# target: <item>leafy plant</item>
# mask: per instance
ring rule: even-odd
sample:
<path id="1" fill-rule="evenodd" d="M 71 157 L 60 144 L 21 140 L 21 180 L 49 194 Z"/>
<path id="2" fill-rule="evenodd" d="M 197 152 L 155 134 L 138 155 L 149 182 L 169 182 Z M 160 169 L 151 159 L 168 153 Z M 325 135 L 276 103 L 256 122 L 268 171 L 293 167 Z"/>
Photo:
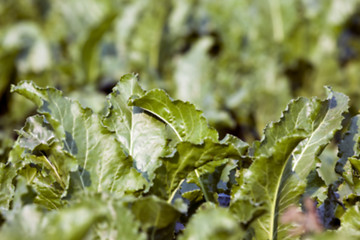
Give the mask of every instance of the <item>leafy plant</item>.
<path id="1" fill-rule="evenodd" d="M 358 116 L 353 117 L 350 124 L 346 124 L 349 98 L 345 95 L 327 88 L 327 99 L 309 98 L 299 98 L 291 101 L 278 122 L 271 122 L 265 129 L 262 139 L 249 144 L 230 134 L 220 140 L 217 130 L 209 126 L 203 114 L 191 103 L 172 99 L 165 91 L 158 89 L 146 91 L 141 88 L 134 73 L 123 76 L 107 97 L 105 110 L 98 112 L 83 106 L 77 101 L 64 96 L 58 89 L 37 87 L 33 82 L 23 81 L 10 89 L 27 98 L 37 106 L 37 114 L 28 117 L 24 126 L 17 131 L 18 137 L 12 148 L 6 161 L 0 163 L 0 205 L 3 222 L 0 231 L 0 239 L 22 239 L 25 234 L 30 239 L 66 238 L 71 239 L 237 239 L 301 239 L 288 233 L 290 229 L 298 229 L 293 223 L 285 223 L 279 220 L 289 207 L 301 206 L 304 199 L 313 198 L 316 202 L 316 208 L 310 208 L 308 201 L 305 209 L 311 209 L 312 218 L 317 218 L 326 232 L 308 236 L 311 240 L 326 237 L 336 238 L 341 235 L 358 236 L 358 224 L 352 216 L 358 215 L 359 185 L 358 164 Z M 339 157 L 327 153 L 327 144 L 337 144 L 332 140 L 340 129 L 344 134 L 339 145 Z"/>
<path id="2" fill-rule="evenodd" d="M 128 72 L 142 72 L 142 84 L 148 88 L 163 88 L 175 98 L 191 102 L 203 111 L 209 122 L 218 130 L 221 137 L 230 132 L 248 141 L 260 138 L 260 133 L 268 122 L 276 120 L 290 99 L 300 96 L 321 96 L 323 85 L 330 85 L 352 98 L 350 112 L 355 115 L 359 99 L 357 91 L 358 81 L 358 28 L 357 21 L 359 0 L 334 1 L 297 0 L 289 1 L 273 0 L 266 3 L 260 0 L 231 0 L 224 2 L 184 0 L 180 2 L 175 0 L 103 0 L 66 0 L 62 1 L 44 0 L 29 1 L 14 0 L 3 2 L 0 7 L 1 20 L 0 41 L 0 150 L 6 158 L 15 138 L 12 129 L 21 127 L 33 109 L 30 104 L 18 96 L 9 94 L 10 85 L 19 83 L 22 79 L 30 79 L 40 86 L 52 86 L 62 90 L 66 94 L 97 111 L 101 109 L 101 99 L 108 94 L 121 76 Z M 19 112 L 17 105 L 23 106 Z"/>

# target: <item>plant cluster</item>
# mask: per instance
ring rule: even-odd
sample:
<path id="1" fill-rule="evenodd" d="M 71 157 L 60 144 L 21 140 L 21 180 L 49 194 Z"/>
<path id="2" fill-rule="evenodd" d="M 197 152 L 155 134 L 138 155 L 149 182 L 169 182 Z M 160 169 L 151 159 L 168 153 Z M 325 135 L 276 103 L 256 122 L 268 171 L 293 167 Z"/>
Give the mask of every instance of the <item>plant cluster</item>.
<path id="1" fill-rule="evenodd" d="M 139 86 L 136 75 L 124 75 L 107 97 L 107 107 L 98 113 L 63 95 L 61 91 L 49 87 L 42 88 L 27 80 L 12 87 L 12 91 L 24 96 L 37 105 L 37 113 L 27 119 L 24 127 L 17 131 L 18 137 L 11 150 L 7 161 L 0 163 L 0 204 L 2 220 L 0 239 L 62 239 L 299 239 L 305 237 L 312 239 L 356 239 L 360 237 L 359 220 L 359 174 L 360 168 L 359 115 L 347 120 L 349 97 L 327 88 L 327 98 L 323 100 L 316 98 L 300 98 L 291 100 L 279 121 L 268 124 L 261 140 L 249 144 L 232 135 L 226 135 L 221 141 L 216 130 L 209 126 L 203 114 L 191 103 L 172 99 L 165 91 L 158 89 L 146 91 Z M 306 218 L 318 220 L 320 233 L 290 219 L 298 213 L 288 209 L 299 207 L 304 203 L 303 213 Z M 324 150 L 339 131 L 343 132 L 338 148 L 338 157 L 327 157 Z M 288 232 L 295 229 L 301 229 L 296 236 Z"/>
<path id="2" fill-rule="evenodd" d="M 234 0 L 221 1 L 203 0 L 31 0 L 3 0 L 0 5 L 0 218 L 0 239 L 76 239 L 292 239 L 359 239 L 358 203 L 359 197 L 359 137 L 358 133 L 359 79 L 359 0 L 336 0 L 328 1 L 306 0 Z M 323 85 L 331 85 L 336 91 L 327 88 L 327 98 L 323 100 L 309 96 L 323 96 Z M 139 86 L 135 75 L 123 75 L 129 72 L 141 72 L 141 83 L 149 92 Z M 279 122 L 274 122 L 289 102 Z"/>
<path id="3" fill-rule="evenodd" d="M 335 0 L 331 1 L 299 0 L 245 0 L 212 1 L 206 0 L 103 0 L 65 0 L 61 1 L 47 0 L 14 0 L 3 2 L 0 6 L 0 73 L 0 157 L 5 159 L 12 144 L 13 135 L 12 129 L 20 127 L 33 110 L 32 106 L 22 98 L 9 94 L 10 86 L 28 78 L 41 87 L 53 86 L 97 111 L 102 107 L 102 99 L 122 75 L 131 72 L 141 72 L 142 84 L 148 88 L 163 88 L 173 96 L 184 101 L 190 101 L 200 109 L 222 137 L 229 132 L 247 140 L 258 139 L 262 130 L 268 122 L 276 120 L 290 99 L 300 96 L 321 96 L 323 85 L 329 85 L 351 97 L 350 110 L 354 115 L 359 104 L 358 81 L 359 30 L 357 5 L 359 0 Z M 24 106 L 19 112 L 17 105 Z"/>

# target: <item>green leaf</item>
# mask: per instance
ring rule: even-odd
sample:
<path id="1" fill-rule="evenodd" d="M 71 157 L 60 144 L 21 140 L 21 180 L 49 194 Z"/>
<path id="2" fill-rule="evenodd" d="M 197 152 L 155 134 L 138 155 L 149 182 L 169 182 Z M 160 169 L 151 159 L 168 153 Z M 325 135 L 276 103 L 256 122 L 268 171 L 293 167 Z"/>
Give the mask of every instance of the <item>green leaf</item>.
<path id="1" fill-rule="evenodd" d="M 239 226 L 236 219 L 227 209 L 223 208 L 210 208 L 198 212 L 192 216 L 184 231 L 183 235 L 180 236 L 179 240 L 204 239 L 214 240 L 221 239 L 229 239 L 236 240 L 241 239 L 245 236 L 245 232 Z"/>
<path id="2" fill-rule="evenodd" d="M 360 172 L 360 159 L 354 158 L 350 158 L 347 160 L 349 160 L 351 164 L 354 168 L 355 170 L 356 168 L 356 171 Z"/>
<path id="3" fill-rule="evenodd" d="M 94 205 L 83 204 L 76 206 L 56 212 L 51 212 L 46 214 L 34 205 L 26 205 L 10 219 L 8 218 L 6 223 L 0 232 L 0 239 L 12 239 L 17 240 L 24 239 L 24 235 L 28 239 L 36 239 L 40 240 L 53 239 L 81 239 L 85 237 L 89 231 L 91 226 L 102 217 L 101 209 L 100 209 Z"/>
<path id="4" fill-rule="evenodd" d="M 77 171 L 77 163 L 73 156 L 67 152 L 63 150 L 61 145 L 59 145 L 51 126 L 43 116 L 36 115 L 28 118 L 23 128 L 18 132 L 19 136 L 18 140 L 21 147 L 27 150 L 23 154 L 23 158 L 28 161 L 46 168 L 53 176 L 61 186 L 61 187 L 65 189 L 67 188 L 70 175 L 70 171 Z M 47 175 L 46 173 L 41 176 Z"/>
<path id="5" fill-rule="evenodd" d="M 278 140 L 278 143 L 273 146 L 275 152 L 270 155 L 257 157 L 253 164 L 246 173 L 244 177 L 244 182 L 240 192 L 240 202 L 250 198 L 254 203 L 261 204 L 266 212 L 254 221 L 251 225 L 255 232 L 256 238 L 263 239 L 288 239 L 290 238 L 287 232 L 287 226 L 280 225 L 278 222 L 278 216 L 292 203 L 297 203 L 297 201 L 305 189 L 305 184 L 296 175 L 291 169 L 292 160 L 291 157 L 291 152 L 303 138 L 295 135 Z M 239 206 L 243 208 L 245 206 Z M 237 210 L 241 212 L 242 210 Z"/>
<path id="6" fill-rule="evenodd" d="M 333 183 L 339 179 L 339 175 L 336 174 L 335 169 L 336 164 L 338 159 L 333 151 L 326 151 L 326 149 L 320 157 L 319 158 L 320 163 L 321 161 L 321 166 L 317 169 L 319 176 L 323 179 L 327 186 L 328 186 Z"/>
<path id="7" fill-rule="evenodd" d="M 45 116 L 36 115 L 36 116 L 29 117 L 26 121 L 25 125 L 22 129 L 18 131 L 19 139 L 19 145 L 23 148 L 30 150 L 30 151 L 46 149 L 56 141 L 56 137 L 52 128 L 50 124 L 46 122 Z"/>
<path id="8" fill-rule="evenodd" d="M 150 197 L 145 197 L 138 199 L 134 201 L 131 208 L 134 215 L 136 219 L 140 221 L 142 224 L 143 229 L 148 229 L 152 227 L 160 228 L 164 228 L 172 224 L 177 220 L 180 215 L 179 211 L 171 205 L 163 200 L 160 199 L 155 196 L 148 196 Z"/>
<path id="9" fill-rule="evenodd" d="M 12 203 L 11 213 L 7 213 L 6 215 L 11 214 L 17 214 L 21 209 L 23 207 L 28 204 L 32 204 L 37 196 L 36 192 L 34 190 L 31 186 L 28 185 L 28 180 L 25 176 L 18 175 L 16 178 L 16 187 Z"/>
<path id="10" fill-rule="evenodd" d="M 9 209 L 10 205 L 14 192 L 15 188 L 12 182 L 16 175 L 16 171 L 14 167 L 10 164 L 8 164 L 0 163 L 0 211 L 4 211 Z"/>
<path id="11" fill-rule="evenodd" d="M 336 166 L 336 172 L 340 174 L 342 174 L 344 170 L 343 169 L 349 157 L 360 157 L 360 148 L 359 143 L 360 133 L 359 129 L 360 123 L 360 115 L 355 115 L 351 120 L 350 125 L 348 130 L 345 134 L 342 140 L 339 145 L 339 153 L 338 155 L 340 158 Z"/>
<path id="12" fill-rule="evenodd" d="M 20 240 L 27 236 L 28 239 L 34 239 L 36 238 L 42 240 L 41 233 L 37 228 L 40 226 L 42 218 L 41 213 L 36 207 L 35 205 L 29 205 L 20 209 L 20 211 L 15 215 L 12 218 L 8 217 L 6 223 L 2 227 L 0 233 L 0 239 L 5 240 L 9 239 Z"/>
<path id="13" fill-rule="evenodd" d="M 233 203 L 231 205 L 230 209 L 238 220 L 240 222 L 243 224 L 248 224 L 255 219 L 259 217 L 263 214 L 266 213 L 266 209 L 262 206 L 262 203 L 256 203 L 249 199 L 243 198 L 245 199 L 239 199 Z"/>
<path id="14" fill-rule="evenodd" d="M 61 206 L 64 202 L 59 199 L 63 197 L 67 194 L 67 190 L 69 186 L 70 171 L 76 171 L 78 167 L 76 160 L 71 154 L 63 150 L 53 131 L 51 126 L 43 116 L 36 115 L 28 118 L 24 127 L 18 132 L 19 136 L 17 142 L 18 146 L 24 148 L 23 152 L 19 152 L 17 157 L 21 157 L 22 164 L 14 160 L 17 147 L 13 149 L 11 161 L 17 167 L 18 175 L 24 176 L 33 187 L 37 194 L 37 195 L 34 201 L 47 207 L 52 209 Z"/>
<path id="15" fill-rule="evenodd" d="M 109 102 L 108 112 L 104 118 L 103 117 L 103 122 L 107 129 L 111 131 L 116 133 L 116 137 L 128 152 L 130 155 L 133 151 L 133 142 L 134 140 L 132 136 L 132 132 L 139 129 L 133 129 L 135 124 L 132 124 L 136 114 L 132 108 L 128 107 L 127 103 L 129 98 L 134 95 L 136 96 L 145 94 L 144 92 L 140 87 L 137 82 L 136 76 L 129 74 L 122 77 L 119 82 L 108 97 L 108 104 Z"/>
<path id="16" fill-rule="evenodd" d="M 19 177 L 23 177 L 33 188 L 32 190 L 35 191 L 35 197 L 34 201 L 50 209 L 55 209 L 67 203 L 61 199 L 67 194 L 67 190 L 69 186 L 70 175 L 70 171 L 77 169 L 76 161 L 72 155 L 62 150 L 61 146 L 56 141 L 50 146 L 42 145 L 41 151 L 37 150 L 33 152 L 29 150 L 25 150 L 20 147 L 19 143 L 22 136 L 20 135 L 12 150 L 9 155 L 9 162 L 17 174 L 16 180 L 20 182 Z M 24 127 L 21 131 L 25 134 Z M 31 136 L 27 133 L 27 137 Z M 28 125 L 31 130 L 32 127 Z M 29 146 L 34 146 L 30 144 Z"/>
<path id="17" fill-rule="evenodd" d="M 234 146 L 220 143 L 216 143 L 209 139 L 207 139 L 201 144 L 193 144 L 189 142 L 180 142 L 176 147 L 176 152 L 170 156 L 162 158 L 163 164 L 155 171 L 156 175 L 152 189 L 153 192 L 162 197 L 167 198 L 171 201 L 181 182 L 186 178 L 189 173 L 211 161 L 222 163 L 221 161 L 227 158 L 240 159 L 239 152 Z"/>
<path id="18" fill-rule="evenodd" d="M 262 204 L 266 212 L 250 224 L 250 228 L 254 229 L 256 238 L 263 239 L 293 239 L 287 232 L 289 226 L 278 223 L 278 218 L 290 204 L 297 204 L 300 196 L 305 191 L 305 179 L 308 175 L 315 167 L 315 157 L 319 154 L 322 149 L 331 139 L 336 130 L 341 126 L 342 115 L 347 109 L 347 104 L 348 98 L 342 94 L 329 92 L 329 100 L 322 101 L 315 99 L 307 100 L 309 99 L 300 98 L 290 103 L 284 113 L 279 122 L 271 123 L 264 131 L 264 137 L 261 142 L 256 142 L 251 150 L 254 160 L 252 164 L 241 180 L 242 184 L 238 192 L 233 194 L 234 198 L 233 205 L 238 201 L 243 201 L 250 200 L 255 203 Z M 316 145 L 318 140 L 321 145 Z M 238 209 L 239 213 L 244 210 Z"/>
<path id="19" fill-rule="evenodd" d="M 145 93 L 138 84 L 136 75 L 129 74 L 122 77 L 108 98 L 109 105 L 107 114 L 103 119 L 104 126 L 111 131 L 115 133 L 117 139 L 129 155 L 134 159 L 137 169 L 147 174 L 150 181 L 154 178 L 154 170 L 158 167 L 160 163 L 158 159 L 163 152 L 167 142 L 166 137 L 167 135 L 165 125 L 160 121 L 146 113 L 141 108 L 128 106 L 128 99 L 133 96 L 141 96 Z"/>
<path id="20" fill-rule="evenodd" d="M 127 208 L 128 203 L 123 201 L 117 201 L 108 197 L 102 196 L 92 195 L 81 199 L 70 206 L 56 211 L 44 211 L 32 204 L 26 205 L 15 212 L 7 215 L 7 220 L 0 232 L 0 239 L 24 239 L 24 235 L 28 239 L 36 239 L 40 240 L 53 239 L 83 239 L 87 238 L 92 239 L 98 238 L 103 239 L 128 239 L 133 240 L 142 239 L 146 239 L 144 234 L 139 233 L 140 224 L 135 218 L 130 209 Z"/>
<path id="21" fill-rule="evenodd" d="M 315 158 L 320 154 L 323 149 L 331 140 L 337 130 L 341 129 L 341 123 L 343 119 L 343 114 L 347 112 L 349 99 L 347 96 L 341 93 L 335 92 L 328 88 L 328 99 L 326 102 L 318 103 L 319 101 L 313 103 L 315 107 L 320 107 L 319 111 L 314 112 L 317 116 L 312 116 L 314 121 L 309 130 L 310 134 L 307 137 L 297 148 L 293 155 L 293 165 L 292 169 L 296 172 L 301 179 L 305 179 L 315 164 Z"/>
<path id="22" fill-rule="evenodd" d="M 216 162 L 212 161 L 197 169 L 197 174 L 201 176 L 201 175 L 206 174 L 210 177 L 215 177 L 218 181 L 211 183 L 211 185 L 217 184 L 219 180 L 225 180 L 224 183 L 228 182 L 228 178 L 229 172 L 236 167 L 235 161 L 229 161 L 229 159 L 224 159 Z M 226 145 L 232 145 L 238 152 L 238 156 L 234 156 L 235 159 L 240 159 L 242 160 L 237 162 L 240 167 L 244 161 L 247 157 L 246 155 L 249 145 L 233 135 L 228 134 L 219 142 Z M 191 173 L 188 178 L 188 181 L 197 183 L 200 187 L 196 173 Z M 216 176 L 210 176 L 213 172 L 217 170 L 217 168 L 223 168 L 226 166 L 223 164 L 227 164 L 225 173 L 219 169 L 218 170 Z"/>
<path id="23" fill-rule="evenodd" d="M 353 206 L 349 209 L 346 212 L 342 217 L 341 220 L 341 226 L 339 229 L 339 233 L 345 232 L 351 239 L 356 239 L 360 238 L 360 221 L 359 217 L 360 213 L 360 208 L 358 204 L 354 206 Z"/>
<path id="24" fill-rule="evenodd" d="M 355 206 L 351 206 L 341 218 L 340 220 L 341 222 L 341 227 L 335 231 L 327 231 L 322 234 L 317 235 L 311 238 L 311 240 L 331 240 L 352 239 L 359 239 L 360 237 L 360 222 L 359 218 L 360 210 L 359 205 L 353 205 Z"/>
<path id="25" fill-rule="evenodd" d="M 203 195 L 201 191 L 202 190 L 196 189 L 194 190 L 186 191 L 186 192 L 182 194 L 182 197 L 187 199 L 191 202 L 198 202 L 202 200 L 203 199 Z"/>
<path id="26" fill-rule="evenodd" d="M 317 169 L 313 169 L 315 170 L 311 171 L 306 180 L 306 189 L 304 194 L 309 197 L 313 199 L 315 199 L 316 198 L 319 203 L 323 203 L 324 201 L 327 197 L 327 191 L 328 189 L 324 181 L 318 174 L 318 173 Z"/>
<path id="27" fill-rule="evenodd" d="M 209 127 L 207 122 L 201 111 L 197 110 L 194 105 L 187 102 L 183 102 L 179 100 L 173 100 L 162 90 L 156 89 L 147 92 L 144 96 L 130 100 L 130 105 L 140 107 L 150 112 L 158 117 L 173 129 L 180 141 L 188 141 L 192 143 L 199 144 L 206 138 L 212 139 L 214 141 L 218 141 L 218 134 L 216 130 Z"/>
<path id="28" fill-rule="evenodd" d="M 120 196 L 127 192 L 136 191 L 142 189 L 147 181 L 132 167 L 133 162 L 130 156 L 126 155 L 121 146 L 117 141 L 112 133 L 107 130 L 102 124 L 98 115 L 94 113 L 89 109 L 85 109 L 77 102 L 62 96 L 61 92 L 52 88 L 40 88 L 29 82 L 22 82 L 17 86 L 13 86 L 12 90 L 25 96 L 34 102 L 39 106 L 38 112 L 44 115 L 55 131 L 57 136 L 64 145 L 63 149 L 75 157 L 79 166 L 77 170 L 77 181 L 72 181 L 86 191 L 94 191 L 96 192 L 107 191 L 115 193 Z"/>
<path id="29" fill-rule="evenodd" d="M 347 161 L 345 164 L 342 168 L 342 175 L 341 173 L 342 178 L 339 179 L 343 181 L 340 181 L 335 184 L 338 185 L 338 190 L 340 195 L 340 199 L 344 200 L 352 197 L 352 195 L 359 195 L 360 193 L 360 181 L 356 173 L 356 170 L 354 170 L 349 157 Z"/>
<path id="30" fill-rule="evenodd" d="M 229 160 L 225 159 L 221 161 L 212 161 L 208 163 L 197 169 L 197 171 L 195 172 L 190 173 L 187 178 L 187 182 L 190 183 L 194 183 L 201 188 L 205 196 L 204 196 L 206 201 L 217 202 L 216 198 L 217 186 L 221 179 L 223 169 L 225 168 L 226 164 Z"/>
<path id="31" fill-rule="evenodd" d="M 25 166 L 24 160 L 21 156 L 24 150 L 24 149 L 19 146 L 18 142 L 15 142 L 12 149 L 9 153 L 8 160 L 8 164 L 1 163 L 1 172 L 0 176 L 1 182 L 0 181 L 1 190 L 0 194 L 1 198 L 1 210 L 5 210 L 5 211 L 9 209 L 9 204 L 13 199 L 16 194 L 17 189 L 15 189 L 12 182 L 16 179 L 18 174 L 18 170 Z"/>
<path id="32" fill-rule="evenodd" d="M 221 143 L 233 145 L 238 151 L 238 157 L 232 156 L 236 159 L 242 159 L 240 160 L 236 160 L 224 158 L 223 160 L 217 161 L 211 161 L 202 166 L 198 168 L 196 172 L 191 172 L 187 178 L 187 182 L 192 183 L 196 183 L 202 190 L 206 194 L 205 198 L 207 201 L 218 202 L 215 200 L 218 190 L 218 185 L 219 183 L 223 184 L 223 188 L 227 190 L 227 186 L 224 187 L 225 184 L 229 183 L 229 176 L 231 171 L 235 169 L 238 164 L 241 168 L 246 159 L 246 153 L 248 149 L 248 144 L 233 135 L 227 134 L 221 141 Z"/>
<path id="33" fill-rule="evenodd" d="M 153 114 L 166 123 L 174 132 L 180 142 L 176 147 L 177 152 L 174 152 L 170 157 L 162 158 L 163 164 L 155 171 L 156 176 L 152 190 L 156 194 L 171 201 L 179 186 L 189 173 L 195 170 L 208 162 L 223 160 L 226 158 L 232 158 L 239 159 L 247 145 L 239 140 L 229 137 L 225 141 L 230 142 L 225 144 L 218 143 L 218 135 L 216 131 L 208 126 L 206 120 L 202 115 L 201 111 L 195 109 L 195 106 L 189 103 L 171 99 L 164 91 L 156 89 L 148 92 L 143 96 L 139 98 L 132 98 L 130 105 L 140 107 Z M 202 190 L 206 195 L 206 188 Z"/>
<path id="34" fill-rule="evenodd" d="M 94 235 L 99 238 L 105 240 L 110 239 L 114 239 L 145 240 L 147 236 L 143 233 L 139 232 L 141 226 L 140 222 L 136 220 L 131 210 L 128 206 L 128 202 L 121 200 L 102 197 L 104 198 L 99 200 L 99 205 L 106 205 L 107 209 L 106 208 L 107 215 L 106 220 L 101 222 L 97 224 L 94 231 Z"/>
<path id="35" fill-rule="evenodd" d="M 231 144 L 238 149 L 240 155 L 245 158 L 247 157 L 247 153 L 249 145 L 249 144 L 243 141 L 239 138 L 233 135 L 229 134 L 227 134 L 221 141 L 221 143 L 227 144 Z"/>
<path id="36" fill-rule="evenodd" d="M 111 12 L 105 15 L 105 17 L 95 26 L 89 30 L 89 33 L 85 41 L 80 50 L 81 56 L 80 62 L 83 64 L 83 68 L 85 72 L 84 80 L 85 79 L 90 82 L 94 82 L 99 73 L 98 72 L 99 68 L 98 65 L 98 61 L 96 61 L 100 58 L 96 55 L 100 54 L 96 50 L 97 47 L 104 34 L 109 31 L 112 26 L 114 21 L 118 15 L 119 11 L 114 11 L 116 12 Z"/>
<path id="37" fill-rule="evenodd" d="M 358 114 L 352 118 L 348 129 L 338 147 L 339 151 L 338 155 L 340 159 L 336 162 L 335 172 L 341 176 L 345 180 L 339 187 L 339 191 L 342 198 L 347 198 L 352 194 L 359 195 L 360 193 L 359 187 L 360 185 L 358 177 L 354 176 L 354 172 L 353 168 L 358 170 L 358 160 L 360 157 L 360 149 L 359 142 L 360 134 L 359 130 L 360 122 L 360 118 Z"/>

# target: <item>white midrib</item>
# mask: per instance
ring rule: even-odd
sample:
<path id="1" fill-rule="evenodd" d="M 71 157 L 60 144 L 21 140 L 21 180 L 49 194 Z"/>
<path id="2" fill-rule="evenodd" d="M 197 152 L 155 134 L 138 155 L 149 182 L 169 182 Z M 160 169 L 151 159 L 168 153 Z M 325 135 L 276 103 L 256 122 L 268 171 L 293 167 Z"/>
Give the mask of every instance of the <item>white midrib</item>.
<path id="1" fill-rule="evenodd" d="M 151 112 L 153 114 L 158 117 L 158 118 L 163 120 L 169 127 L 170 125 L 170 127 L 175 133 L 181 142 L 183 141 L 182 137 L 180 135 L 172 125 L 173 124 L 171 124 L 162 117 L 156 113 L 152 111 L 146 110 L 147 111 Z"/>
<path id="2" fill-rule="evenodd" d="M 180 141 L 181 143 L 183 140 L 182 138 L 174 126 L 164 119 L 164 118 L 152 111 L 150 111 L 153 114 L 164 121 L 167 125 L 171 127 L 171 128 L 175 133 Z M 168 201 L 170 204 L 172 200 L 175 195 L 175 194 L 185 179 L 182 179 L 179 184 L 175 190 L 173 191 L 168 200 Z M 199 174 L 197 170 L 198 169 L 195 169 L 195 173 L 197 176 L 201 184 L 202 184 L 201 180 L 200 179 Z M 206 191 L 202 191 L 204 192 L 204 196 L 206 195 L 205 192 Z M 146 110 L 148 111 L 150 110 Z"/>
<path id="3" fill-rule="evenodd" d="M 284 171 L 285 168 L 289 159 L 288 157 L 288 159 L 282 168 L 281 173 L 276 185 L 276 190 L 272 203 L 270 217 L 271 220 L 270 225 L 269 240 L 273 240 L 274 233 L 275 229 L 274 230 L 275 225 L 276 205 L 277 197 L 279 193 L 279 189 Z M 312 138 L 320 128 L 326 118 L 328 113 L 327 113 L 323 119 L 323 120 L 316 129 L 310 137 L 307 142 L 303 149 L 303 150 L 300 155 L 295 162 L 294 167 L 293 165 L 292 171 L 294 171 L 299 161 L 302 157 L 306 151 L 310 142 L 311 142 Z M 294 156 L 293 154 L 290 155 Z"/>
<path id="4" fill-rule="evenodd" d="M 84 164 L 82 173 L 80 175 L 80 179 L 84 190 L 85 189 L 86 191 L 85 185 L 83 180 L 83 176 L 85 172 L 86 167 L 88 159 L 88 140 L 89 142 L 88 134 L 88 130 L 85 126 L 85 132 L 86 136 L 85 141 L 85 147 L 86 151 L 85 153 Z"/>
<path id="5" fill-rule="evenodd" d="M 276 185 L 276 189 L 273 200 L 271 205 L 270 218 L 270 230 L 268 234 L 269 234 L 269 240 L 273 240 L 273 238 L 275 230 L 275 219 L 276 211 L 275 213 L 276 207 L 277 197 L 280 189 L 279 189 L 285 168 L 288 162 L 290 157 L 288 157 L 287 161 L 286 161 L 281 170 L 281 173 L 279 177 Z"/>
<path id="6" fill-rule="evenodd" d="M 134 124 L 133 126 L 134 119 L 133 115 L 134 115 L 133 111 L 134 107 L 131 107 L 132 114 L 131 115 L 131 121 L 130 132 L 130 136 L 129 155 L 133 157 L 133 130 Z M 134 95 L 133 94 L 133 80 L 132 78 L 131 85 L 131 94 L 130 96 Z"/>
<path id="7" fill-rule="evenodd" d="M 272 240 L 273 238 L 274 227 L 275 223 L 274 222 L 276 213 L 275 212 L 277 196 L 278 196 L 280 184 L 281 184 L 281 180 L 287 163 L 288 159 L 284 165 L 281 171 L 281 176 L 280 176 L 276 186 L 276 189 L 275 196 L 272 203 L 271 210 L 271 216 L 272 222 L 271 220 L 270 226 L 269 239 Z M 292 171 L 295 171 L 295 169 L 298 164 L 306 151 L 312 140 L 313 136 L 317 135 L 316 134 L 324 123 L 327 118 L 329 111 L 327 111 L 326 115 L 313 133 L 308 140 L 302 151 L 300 155 L 295 161 L 295 163 L 292 169 Z M 294 158 L 295 160 L 295 155 L 291 154 Z"/>
<path id="8" fill-rule="evenodd" d="M 321 122 L 316 129 L 310 137 L 306 143 L 306 144 L 300 154 L 298 158 L 297 158 L 293 155 L 295 162 L 292 168 L 292 171 L 296 171 L 295 170 L 298 164 L 302 158 L 309 146 L 312 140 L 313 136 L 317 135 L 316 134 L 325 122 L 325 118 L 326 120 L 329 113 L 329 111 L 328 110 L 325 116 Z"/>
<path id="9" fill-rule="evenodd" d="M 134 114 L 132 111 L 131 118 L 130 134 L 129 149 L 129 155 L 133 157 L 134 157 L 133 154 L 133 138 L 134 122 L 133 124 L 134 120 Z M 132 110 L 133 112 L 133 109 Z"/>
<path id="10" fill-rule="evenodd" d="M 175 133 L 180 141 L 181 143 L 183 140 L 182 138 L 173 125 L 171 124 L 162 117 L 156 113 L 152 111 L 146 110 L 150 112 L 156 116 L 164 121 Z M 185 179 L 181 180 L 179 184 L 175 190 L 173 191 L 168 200 L 168 203 L 171 203 L 172 199 L 174 198 L 175 194 L 178 190 L 181 185 Z"/>
<path id="11" fill-rule="evenodd" d="M 180 142 L 184 141 L 183 140 L 179 133 L 176 130 L 170 123 L 160 116 L 153 112 L 151 112 L 161 119 L 169 126 L 170 126 L 173 131 L 174 131 L 178 138 L 179 138 Z M 182 179 L 176 189 L 173 191 L 168 200 L 168 203 L 172 203 L 171 202 L 179 188 L 184 181 L 186 179 Z"/>
<path id="12" fill-rule="evenodd" d="M 57 169 L 52 162 L 48 159 L 46 155 L 42 153 L 43 156 L 46 160 L 50 166 L 53 170 L 55 174 L 58 179 L 59 182 L 62 187 L 65 187 L 65 185 L 60 176 Z"/>

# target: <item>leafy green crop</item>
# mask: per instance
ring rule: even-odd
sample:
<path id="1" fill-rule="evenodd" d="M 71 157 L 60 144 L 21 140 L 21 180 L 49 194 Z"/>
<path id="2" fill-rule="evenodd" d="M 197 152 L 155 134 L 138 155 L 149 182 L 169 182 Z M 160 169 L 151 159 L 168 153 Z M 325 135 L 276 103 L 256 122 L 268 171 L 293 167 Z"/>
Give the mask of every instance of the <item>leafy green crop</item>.
<path id="1" fill-rule="evenodd" d="M 357 18 L 359 14 L 357 7 L 360 0 L 334 0 L 330 1 L 302 0 L 249 0 L 210 1 L 206 0 L 106 0 L 102 1 L 94 0 L 37 0 L 31 1 L 17 0 L 3 1 L 0 6 L 1 23 L 0 40 L 0 157 L 6 159 L 14 138 L 12 129 L 21 127 L 29 114 L 34 110 L 25 99 L 9 93 L 10 85 L 19 83 L 22 79 L 30 79 L 38 85 L 55 87 L 97 112 L 101 110 L 103 97 L 124 73 L 139 72 L 142 77 L 142 84 L 148 88 L 161 87 L 175 98 L 191 102 L 203 111 L 209 122 L 218 130 L 221 137 L 230 132 L 248 141 L 259 138 L 262 130 L 268 122 L 276 120 L 290 99 L 300 96 L 321 96 L 323 85 L 329 85 L 351 97 L 350 112 L 354 115 L 360 102 L 357 86 L 359 86 L 358 71 L 359 39 Z M 23 106 L 20 111 L 17 105 Z"/>
<path id="2" fill-rule="evenodd" d="M 50 87 L 42 88 L 29 81 L 22 81 L 10 90 L 27 98 L 37 106 L 37 113 L 27 118 L 25 125 L 17 131 L 18 137 L 12 148 L 6 161 L 0 163 L 0 205 L 2 221 L 0 232 L 0 239 L 57 239 L 268 239 L 299 239 L 304 232 L 311 239 L 338 239 L 342 236 L 358 237 L 360 233 L 359 225 L 356 217 L 359 211 L 359 172 L 360 160 L 358 115 L 348 120 L 349 97 L 327 88 L 327 98 L 323 100 L 316 98 L 298 98 L 290 102 L 279 121 L 268 124 L 261 140 L 249 144 L 230 134 L 220 140 L 216 130 L 208 125 L 206 118 L 192 103 L 172 99 L 164 90 L 156 89 L 145 91 L 140 86 L 135 74 L 124 75 L 106 98 L 107 103 L 102 111 L 96 112 L 67 97 L 60 91 Z M 315 234 L 309 227 L 301 226 L 303 231 L 296 235 L 289 233 L 297 227 L 295 222 L 285 222 L 280 219 L 296 214 L 289 211 L 293 206 L 301 206 L 307 197 L 315 200 L 316 212 L 312 213 L 324 232 Z M 341 130 L 344 134 L 338 145 L 340 155 L 330 154 L 327 145 L 336 145 L 335 137 Z"/>

